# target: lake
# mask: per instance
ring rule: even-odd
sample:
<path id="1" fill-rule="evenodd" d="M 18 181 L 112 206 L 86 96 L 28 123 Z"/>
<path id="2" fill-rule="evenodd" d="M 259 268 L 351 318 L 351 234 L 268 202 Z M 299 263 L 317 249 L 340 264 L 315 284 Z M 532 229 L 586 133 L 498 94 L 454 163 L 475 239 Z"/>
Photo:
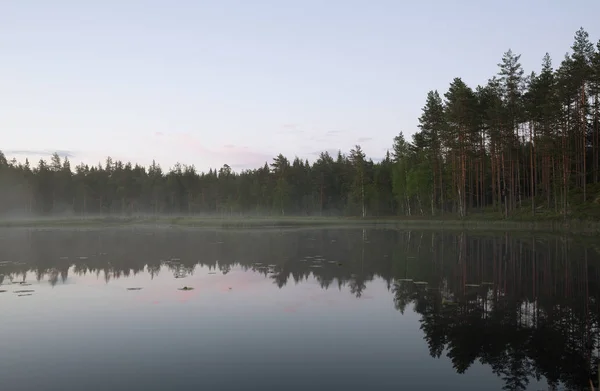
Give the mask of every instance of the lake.
<path id="1" fill-rule="evenodd" d="M 174 228 L 64 229 L 11 229 L 0 229 L 0 389 L 5 390 L 346 390 L 504 390 L 589 389 L 590 377 L 597 383 L 598 353 L 600 247 L 579 237 L 529 234 L 417 231 L 390 229 L 209 230 Z"/>

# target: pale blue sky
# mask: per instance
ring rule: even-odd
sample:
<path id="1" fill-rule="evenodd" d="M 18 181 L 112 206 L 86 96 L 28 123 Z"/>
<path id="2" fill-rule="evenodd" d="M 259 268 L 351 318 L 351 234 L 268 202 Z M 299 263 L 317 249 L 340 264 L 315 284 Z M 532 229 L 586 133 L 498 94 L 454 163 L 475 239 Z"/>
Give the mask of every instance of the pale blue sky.
<path id="1" fill-rule="evenodd" d="M 397 133 L 414 134 L 427 91 L 436 88 L 443 94 L 452 78 L 459 76 L 473 87 L 497 73 L 497 64 L 507 48 L 521 54 L 525 71 L 538 70 L 544 53 L 548 50 L 557 66 L 571 46 L 575 31 L 583 25 L 595 43 L 600 37 L 600 0 L 413 1 L 367 0 L 240 1 L 144 0 L 1 0 L 0 7 L 0 147 L 9 157 L 38 159 L 56 150 L 68 152 L 73 162 L 96 163 L 107 156 L 149 164 L 154 158 L 166 168 L 178 161 L 193 165 L 202 170 L 228 163 L 235 168 L 260 166 L 277 154 L 314 159 L 318 150 L 347 150 L 359 142 L 370 157 L 381 158 Z"/>

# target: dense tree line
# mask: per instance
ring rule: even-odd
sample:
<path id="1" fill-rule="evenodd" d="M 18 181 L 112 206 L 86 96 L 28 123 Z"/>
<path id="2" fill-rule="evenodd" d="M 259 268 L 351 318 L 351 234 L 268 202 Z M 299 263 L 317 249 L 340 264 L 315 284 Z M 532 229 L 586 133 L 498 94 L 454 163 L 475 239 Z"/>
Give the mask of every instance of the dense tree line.
<path id="1" fill-rule="evenodd" d="M 497 75 L 473 89 L 458 77 L 452 81 L 446 93 L 429 91 L 419 122 L 419 130 L 408 142 L 401 132 L 395 139 L 391 150 L 382 161 L 376 163 L 367 158 L 359 145 L 346 154 L 339 152 L 335 157 L 324 151 L 314 163 L 297 158 L 290 160 L 281 154 L 262 167 L 235 173 L 228 165 L 200 173 L 192 166 L 177 164 L 166 173 L 156 162 L 149 167 L 107 159 L 103 166 L 78 165 L 73 171 L 69 161 L 55 154 L 49 163 L 42 160 L 35 167 L 10 161 L 0 152 L 0 213 L 21 212 L 32 214 L 72 213 L 77 215 L 117 213 L 126 214 L 153 213 L 197 214 L 201 213 L 293 215 L 439 215 L 451 213 L 461 216 L 478 212 L 509 216 L 526 211 L 530 214 L 550 213 L 568 216 L 575 212 L 588 215 L 600 210 L 600 40 L 595 46 L 584 29 L 576 31 L 573 46 L 555 70 L 548 54 L 543 57 L 541 71 L 526 75 L 518 55 L 509 50 L 502 56 Z"/>

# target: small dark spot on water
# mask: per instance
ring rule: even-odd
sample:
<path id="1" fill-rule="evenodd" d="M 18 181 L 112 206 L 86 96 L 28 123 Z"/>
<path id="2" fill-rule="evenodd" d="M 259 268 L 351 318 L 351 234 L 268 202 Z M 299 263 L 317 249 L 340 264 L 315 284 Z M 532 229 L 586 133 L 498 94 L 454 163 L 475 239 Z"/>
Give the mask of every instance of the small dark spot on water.
<path id="1" fill-rule="evenodd" d="M 143 289 L 140 287 L 133 287 L 131 288 L 127 288 L 128 291 L 135 291 Z"/>
<path id="2" fill-rule="evenodd" d="M 208 272 L 209 275 L 213 275 L 217 273 L 215 272 Z"/>
<path id="3" fill-rule="evenodd" d="M 32 294 L 30 293 L 26 294 L 19 294 L 18 297 L 27 296 L 32 296 Z"/>
<path id="4" fill-rule="evenodd" d="M 0 293 L 4 293 L 8 291 L 5 290 L 0 290 Z"/>
<path id="5" fill-rule="evenodd" d="M 195 288 L 191 287 L 184 286 L 183 288 L 179 288 L 178 290 L 185 291 L 193 290 Z"/>
<path id="6" fill-rule="evenodd" d="M 19 294 L 22 293 L 30 293 L 35 291 L 33 290 L 18 290 L 16 291 L 13 292 Z"/>

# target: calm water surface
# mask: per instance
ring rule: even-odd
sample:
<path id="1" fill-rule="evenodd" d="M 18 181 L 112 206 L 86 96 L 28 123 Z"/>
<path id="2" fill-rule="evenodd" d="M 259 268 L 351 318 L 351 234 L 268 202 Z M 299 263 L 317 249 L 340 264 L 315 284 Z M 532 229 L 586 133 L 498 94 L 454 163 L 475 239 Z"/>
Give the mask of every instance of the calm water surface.
<path id="1" fill-rule="evenodd" d="M 598 351 L 600 257 L 597 246 L 581 244 L 576 238 L 520 236 L 507 234 L 480 235 L 452 232 L 347 229 L 215 231 L 170 229 L 57 230 L 0 229 L 0 389 L 5 390 L 342 390 L 501 390 L 589 389 L 589 378 L 597 379 Z"/>

